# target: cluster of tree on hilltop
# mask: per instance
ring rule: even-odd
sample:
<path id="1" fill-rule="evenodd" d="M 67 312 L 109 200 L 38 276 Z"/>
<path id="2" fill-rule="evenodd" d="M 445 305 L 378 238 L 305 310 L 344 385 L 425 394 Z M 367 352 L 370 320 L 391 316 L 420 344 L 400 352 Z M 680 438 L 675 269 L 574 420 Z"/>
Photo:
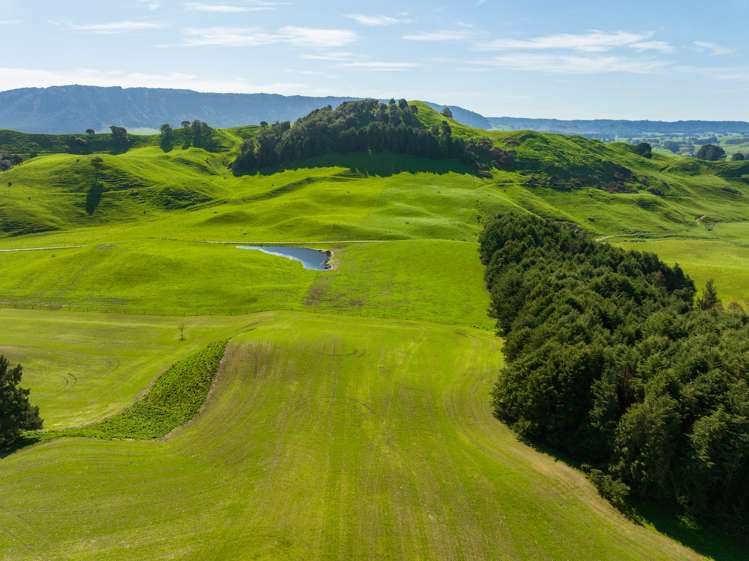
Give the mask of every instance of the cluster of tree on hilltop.
<path id="1" fill-rule="evenodd" d="M 720 161 L 728 159 L 728 155 L 722 147 L 717 145 L 708 143 L 701 146 L 695 155 L 695 158 L 708 161 Z M 742 161 L 749 160 L 749 154 L 735 153 L 731 157 L 731 161 Z"/>
<path id="2" fill-rule="evenodd" d="M 251 173 L 259 169 L 278 166 L 331 152 L 345 153 L 367 151 L 388 152 L 433 158 L 454 158 L 479 167 L 503 166 L 509 163 L 511 155 L 493 146 L 488 138 L 474 138 L 466 140 L 452 134 L 452 128 L 446 120 L 428 129 L 417 117 L 418 107 L 409 105 L 406 100 L 392 100 L 386 104 L 373 99 L 343 103 L 335 109 L 328 107 L 316 110 L 293 124 L 285 122 L 263 127 L 254 138 L 249 139 L 243 146 L 232 167 L 235 174 Z"/>
<path id="3" fill-rule="evenodd" d="M 124 127 L 112 125 L 110 128 L 110 134 L 98 134 L 92 129 L 87 129 L 84 135 L 70 135 L 65 137 L 68 152 L 74 154 L 79 154 L 83 155 L 90 154 L 97 152 L 110 151 L 115 154 L 127 152 L 133 146 L 134 142 Z"/>
<path id="4" fill-rule="evenodd" d="M 24 158 L 33 158 L 42 153 L 67 153 L 83 155 L 105 152 L 117 154 L 127 152 L 130 148 L 152 145 L 154 141 L 154 136 L 131 135 L 126 128 L 112 125 L 109 133 L 98 133 L 90 128 L 80 134 L 49 135 L 45 134 L 31 134 L 8 130 L 0 130 L 0 172 L 18 164 Z M 204 121 L 195 120 L 182 122 L 180 127 L 174 128 L 168 124 L 162 125 L 158 141 L 163 150 L 168 151 L 178 145 L 184 148 L 195 147 L 216 151 L 219 147 L 214 130 Z"/>
<path id="5" fill-rule="evenodd" d="M 496 416 L 526 437 L 550 445 L 594 466 L 590 473 L 603 492 L 616 503 L 629 493 L 641 498 L 677 503 L 693 516 L 711 520 L 749 536 L 749 388 L 749 316 L 736 304 L 724 311 L 711 282 L 696 303 L 694 283 L 677 267 L 668 267 L 652 254 L 626 251 L 596 242 L 577 228 L 527 216 L 508 214 L 491 222 L 481 236 L 481 254 L 492 299 L 492 310 L 505 341 L 506 364 L 492 393 Z"/>
<path id="6" fill-rule="evenodd" d="M 177 144 L 181 144 L 182 148 L 194 147 L 209 150 L 215 150 L 217 145 L 213 129 L 205 122 L 198 120 L 192 121 L 181 121 L 181 129 L 175 129 L 169 124 L 163 124 L 160 128 L 160 138 L 159 143 L 161 148 L 166 152 L 172 150 Z"/>
<path id="7" fill-rule="evenodd" d="M 160 130 L 159 145 L 165 151 L 171 151 L 177 143 L 184 148 L 194 147 L 212 150 L 216 148 L 216 143 L 213 129 L 206 123 L 199 120 L 192 121 L 182 121 L 181 128 L 174 130 L 170 124 L 163 124 Z M 87 129 L 85 137 L 76 136 L 69 139 L 70 152 L 78 154 L 88 154 L 105 149 L 110 150 L 114 153 L 123 153 L 128 151 L 134 144 L 125 127 L 110 126 L 111 135 L 96 135 L 92 129 Z"/>
<path id="8" fill-rule="evenodd" d="M 23 430 L 41 429 L 42 423 L 38 408 L 29 403 L 29 390 L 20 387 L 23 371 L 20 365 L 12 367 L 4 356 L 0 355 L 0 450 L 12 447 L 20 437 Z"/>
<path id="9" fill-rule="evenodd" d="M 695 155 L 695 158 L 708 161 L 718 161 L 726 159 L 726 153 L 724 149 L 720 146 L 708 143 L 701 146 Z"/>

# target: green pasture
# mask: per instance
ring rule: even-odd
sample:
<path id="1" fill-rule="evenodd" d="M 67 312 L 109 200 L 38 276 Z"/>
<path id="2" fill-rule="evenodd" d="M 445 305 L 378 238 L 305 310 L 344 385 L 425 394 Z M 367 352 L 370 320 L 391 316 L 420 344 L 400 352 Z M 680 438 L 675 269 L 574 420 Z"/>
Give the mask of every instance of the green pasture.
<path id="1" fill-rule="evenodd" d="M 509 169 L 481 178 L 460 164 L 385 154 L 328 156 L 252 176 L 234 177 L 226 166 L 243 137 L 255 130 L 222 131 L 223 152 L 142 147 L 120 155 L 42 155 L 0 175 L 0 353 L 24 365 L 24 380 L 50 431 L 77 430 L 143 409 L 142 401 L 162 374 L 182 371 L 178 365 L 214 341 L 230 341 L 205 406 L 195 418 L 163 438 L 149 440 L 65 438 L 47 440 L 0 458 L 0 560 L 299 560 L 509 560 L 642 561 L 713 558 L 719 561 L 747 559 L 746 550 L 732 549 L 713 534 L 669 518 L 629 521 L 603 501 L 581 473 L 554 457 L 530 448 L 490 415 L 489 391 L 502 363 L 501 342 L 494 334 L 476 241 L 486 218 L 508 208 L 578 223 L 600 237 L 676 261 L 701 284 L 713 277 L 725 300 L 748 301 L 749 188 L 739 166 L 635 156 L 628 147 L 529 133 L 495 133 L 498 145 L 517 150 L 528 169 Z M 235 246 L 259 243 L 294 243 L 333 251 L 331 271 L 307 271 L 298 263 Z M 612 162 L 631 170 L 637 180 L 623 192 L 598 185 Z M 568 192 L 549 187 L 537 175 L 546 168 L 576 175 L 581 187 Z M 93 213 L 85 204 L 93 183 L 104 187 Z M 436 123 L 443 118 L 420 106 L 420 118 Z M 696 548 L 691 551 L 658 529 Z"/>
<path id="2" fill-rule="evenodd" d="M 232 340 L 204 412 L 194 421 L 160 441 L 103 441 L 78 438 L 57 439 L 18 452 L 0 461 L 0 519 L 0 559 L 196 559 L 415 559 L 638 560 L 699 559 L 697 555 L 646 527 L 633 525 L 604 502 L 580 473 L 524 445 L 492 417 L 486 399 L 501 359 L 499 340 L 485 331 L 431 324 L 292 313 L 271 313 L 257 316 L 250 330 Z"/>

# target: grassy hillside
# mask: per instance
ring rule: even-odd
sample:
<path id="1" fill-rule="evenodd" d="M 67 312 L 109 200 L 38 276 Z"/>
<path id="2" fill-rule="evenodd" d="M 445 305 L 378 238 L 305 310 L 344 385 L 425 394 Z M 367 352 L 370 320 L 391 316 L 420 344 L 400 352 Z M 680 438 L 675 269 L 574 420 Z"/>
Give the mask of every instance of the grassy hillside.
<path id="1" fill-rule="evenodd" d="M 42 154 L 67 153 L 74 147 L 75 138 L 85 139 L 93 152 L 104 152 L 112 149 L 112 134 L 102 133 L 90 135 L 86 134 L 82 131 L 78 134 L 41 134 L 27 133 L 4 129 L 0 129 L 0 152 L 14 153 L 27 157 Z M 140 147 L 158 144 L 158 137 L 153 135 L 130 135 L 129 140 L 131 147 Z"/>
<path id="2" fill-rule="evenodd" d="M 147 442 L 64 439 L 32 448 L 2 460 L 2 473 L 24 473 L 23 479 L 2 477 L 4 531 L 0 558 L 151 559 L 178 556 L 182 559 L 368 559 L 376 558 L 485 559 L 496 557 L 518 559 L 698 559 L 695 555 L 644 528 L 633 525 L 611 510 L 577 472 L 525 447 L 493 419 L 483 402 L 500 360 L 498 342 L 491 333 L 425 324 L 290 314 L 257 316 L 255 330 L 234 339 L 204 414 L 165 441 Z"/>
<path id="3" fill-rule="evenodd" d="M 713 277 L 725 298 L 749 301 L 749 262 L 744 241 L 749 225 L 749 186 L 742 168 L 730 163 L 696 165 L 690 160 L 639 157 L 627 146 L 530 133 L 492 133 L 493 143 L 515 154 L 514 165 L 481 178 L 457 162 L 373 153 L 322 156 L 276 171 L 234 178 L 228 166 L 242 141 L 258 132 L 253 127 L 220 132 L 225 150 L 136 148 L 122 155 L 43 155 L 0 174 L 0 321 L 11 328 L 0 332 L 0 353 L 25 366 L 25 381 L 50 430 L 79 429 L 125 413 L 162 374 L 215 341 L 230 339 L 222 366 L 201 414 L 163 440 L 141 441 L 71 438 L 41 442 L 0 459 L 0 559 L 251 559 L 596 560 L 745 559 L 748 553 L 709 531 L 658 513 L 631 523 L 606 504 L 578 471 L 517 441 L 491 414 L 488 394 L 502 361 L 501 342 L 494 334 L 475 240 L 487 216 L 511 207 L 578 224 L 615 242 L 655 250 L 701 280 Z M 331 271 L 308 271 L 295 262 L 235 247 L 261 242 L 295 243 L 333 251 Z M 93 183 L 103 186 L 97 206 L 89 213 L 86 199 Z M 420 104 L 419 119 L 435 123 L 445 118 Z M 486 134 L 453 124 L 454 134 Z M 691 551 L 656 528 L 695 548 Z"/>

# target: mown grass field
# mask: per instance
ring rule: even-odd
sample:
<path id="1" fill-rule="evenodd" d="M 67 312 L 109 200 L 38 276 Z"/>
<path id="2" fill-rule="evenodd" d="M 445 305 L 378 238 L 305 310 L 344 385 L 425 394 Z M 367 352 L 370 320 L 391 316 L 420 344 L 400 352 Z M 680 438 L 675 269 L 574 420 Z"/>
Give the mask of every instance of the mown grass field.
<path id="1" fill-rule="evenodd" d="M 91 156 L 50 155 L 34 159 L 0 176 L 0 271 L 0 352 L 25 365 L 25 380 L 50 429 L 77 429 L 125 411 L 172 365 L 217 340 L 230 340 L 214 386 L 200 415 L 164 438 L 146 441 L 61 438 L 27 447 L 0 459 L 0 560 L 334 559 L 655 561 L 712 558 L 722 561 L 747 559 L 749 552 L 675 520 L 657 526 L 697 549 L 690 549 L 657 530 L 647 517 L 635 525 L 609 506 L 577 470 L 522 443 L 490 414 L 489 391 L 502 363 L 501 345 L 486 314 L 488 303 L 475 241 L 485 217 L 512 207 L 576 222 L 604 237 L 677 261 L 700 282 L 713 277 L 726 299 L 749 300 L 749 258 L 742 241 L 749 230 L 749 189 L 740 178 L 722 176 L 714 170 L 684 168 L 665 158 L 644 161 L 620 147 L 603 147 L 543 136 L 560 165 L 615 159 L 664 191 L 608 192 L 587 184 L 572 192 L 529 184 L 529 175 L 514 171 L 495 172 L 492 178 L 478 178 L 454 163 L 364 153 L 309 162 L 279 173 L 235 178 L 225 168 L 230 154 L 178 149 L 166 154 L 151 146 L 116 156 L 105 155 L 96 180 L 107 184 L 95 213 L 87 214 L 84 201 L 93 176 Z M 334 251 L 332 271 L 306 271 L 297 263 L 234 246 L 262 242 L 294 242 Z M 496 141 L 514 141 L 518 135 L 501 133 Z M 718 225 L 710 231 L 699 218 L 705 216 Z M 545 153 L 533 142 L 527 157 Z"/>
<path id="2" fill-rule="evenodd" d="M 69 313 L 3 308 L 0 312 L 0 321 L 4 326 L 0 353 L 24 365 L 24 383 L 33 389 L 34 402 L 39 405 L 47 429 L 58 429 L 90 424 L 114 413 L 129 405 L 150 383 L 179 358 L 222 336 L 229 336 L 241 330 L 246 324 L 246 318 L 213 316 L 199 317 L 162 317 L 85 313 Z"/>
<path id="3" fill-rule="evenodd" d="M 291 313 L 272 313 L 255 316 L 256 328 L 233 339 L 204 414 L 163 441 L 105 441 L 62 439 L 28 449 L 3 460 L 3 473 L 24 473 L 23 478 L 1 478 L 3 530 L 0 558 L 111 559 L 601 559 L 698 559 L 695 555 L 649 529 L 633 525 L 606 505 L 579 473 L 523 445 L 493 419 L 484 401 L 501 359 L 499 342 L 490 332 L 430 324 Z"/>
<path id="4" fill-rule="evenodd" d="M 699 287 L 703 287 L 708 280 L 714 280 L 723 301 L 727 304 L 734 302 L 745 307 L 749 306 L 749 282 L 747 282 L 747 273 L 749 269 L 749 245 L 719 240 L 702 240 L 666 239 L 658 240 L 621 243 L 623 247 L 640 251 L 646 251 L 658 254 L 666 262 L 680 264 L 690 275 Z"/>

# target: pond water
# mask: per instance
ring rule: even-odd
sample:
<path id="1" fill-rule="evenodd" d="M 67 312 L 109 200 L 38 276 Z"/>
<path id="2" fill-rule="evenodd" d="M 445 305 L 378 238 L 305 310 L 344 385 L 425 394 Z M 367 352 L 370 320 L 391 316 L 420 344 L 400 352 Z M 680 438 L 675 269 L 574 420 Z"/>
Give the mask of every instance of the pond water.
<path id="1" fill-rule="evenodd" d="M 264 253 L 294 260 L 300 262 L 306 270 L 326 270 L 330 269 L 329 263 L 331 256 L 331 252 L 296 246 L 267 246 L 237 246 L 238 249 L 260 251 Z"/>

